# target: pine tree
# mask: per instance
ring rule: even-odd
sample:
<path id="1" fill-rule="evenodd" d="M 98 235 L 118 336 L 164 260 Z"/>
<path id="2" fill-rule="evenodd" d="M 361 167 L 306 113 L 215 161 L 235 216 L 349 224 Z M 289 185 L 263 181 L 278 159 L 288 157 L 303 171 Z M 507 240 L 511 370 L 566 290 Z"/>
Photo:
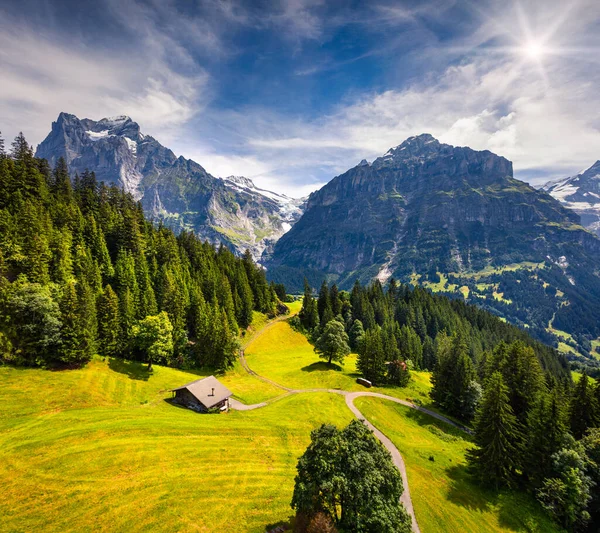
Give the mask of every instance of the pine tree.
<path id="1" fill-rule="evenodd" d="M 518 463 L 516 458 L 520 456 L 521 451 L 518 445 L 521 439 L 518 428 L 518 423 L 509 402 L 508 389 L 504 383 L 502 376 L 499 372 L 494 372 L 486 384 L 482 402 L 476 414 L 474 425 L 474 440 L 477 447 L 468 451 L 467 458 L 479 479 L 484 483 L 492 485 L 497 489 L 502 486 L 511 486 L 514 480 Z"/>
<path id="2" fill-rule="evenodd" d="M 334 283 L 330 290 L 330 299 L 331 309 L 334 317 L 338 317 L 338 315 L 342 315 L 342 303 L 337 285 Z"/>
<path id="3" fill-rule="evenodd" d="M 321 327 L 323 327 L 334 317 L 331 304 L 330 298 L 329 291 L 326 281 L 323 281 L 319 293 L 317 305 L 319 318 Z"/>
<path id="4" fill-rule="evenodd" d="M 361 343 L 363 339 L 365 332 L 362 324 L 360 320 L 356 319 L 353 322 L 349 332 L 349 343 L 352 350 L 356 352 L 360 350 Z"/>
<path id="5" fill-rule="evenodd" d="M 357 363 L 357 368 L 364 378 L 379 385 L 385 382 L 386 370 L 386 356 L 382 339 L 382 332 L 381 327 L 377 326 L 366 331 L 361 342 Z"/>
<path id="6" fill-rule="evenodd" d="M 77 283 L 73 281 L 64 286 L 63 295 L 60 304 L 62 328 L 61 329 L 61 337 L 62 341 L 60 346 L 59 357 L 61 362 L 70 365 L 78 365 L 87 362 L 90 358 L 92 354 L 92 346 L 90 346 L 90 317 L 87 316 L 87 302 L 84 302 L 85 294 L 78 295 Z"/>
<path id="7" fill-rule="evenodd" d="M 571 430 L 576 439 L 580 439 L 588 428 L 595 427 L 598 423 L 598 406 L 596 401 L 594 388 L 587 375 L 584 373 L 579 380 L 574 389 L 570 405 L 570 424 Z"/>
<path id="8" fill-rule="evenodd" d="M 316 302 L 312 295 L 312 289 L 306 279 L 304 281 L 304 295 L 302 307 L 299 313 L 299 316 L 302 326 L 309 331 L 311 331 L 319 325 L 319 316 Z"/>
<path id="9" fill-rule="evenodd" d="M 98 330 L 98 345 L 102 354 L 106 356 L 114 356 L 119 355 L 121 347 L 121 323 L 119 313 L 119 301 L 117 296 L 110 285 L 106 285 L 97 302 Z"/>
<path id="10" fill-rule="evenodd" d="M 434 343 L 431 337 L 427 336 L 423 344 L 423 369 L 430 371 L 434 369 L 437 362 L 437 356 Z"/>
<path id="11" fill-rule="evenodd" d="M 535 405 L 528 415 L 526 445 L 523 464 L 523 468 L 531 484 L 535 487 L 539 487 L 545 478 L 551 476 L 553 463 L 552 456 L 562 448 L 567 430 L 566 421 L 566 412 L 556 390 L 549 394 L 544 393 L 539 396 Z"/>

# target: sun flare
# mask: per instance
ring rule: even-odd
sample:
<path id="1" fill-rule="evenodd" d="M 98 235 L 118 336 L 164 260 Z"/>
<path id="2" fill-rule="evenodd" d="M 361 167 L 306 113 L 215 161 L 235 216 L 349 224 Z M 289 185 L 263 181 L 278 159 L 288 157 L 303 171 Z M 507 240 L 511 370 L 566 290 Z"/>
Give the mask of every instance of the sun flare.
<path id="1" fill-rule="evenodd" d="M 540 43 L 535 41 L 531 41 L 526 43 L 522 50 L 524 54 L 528 57 L 532 59 L 538 59 L 542 57 L 546 52 L 546 48 Z"/>

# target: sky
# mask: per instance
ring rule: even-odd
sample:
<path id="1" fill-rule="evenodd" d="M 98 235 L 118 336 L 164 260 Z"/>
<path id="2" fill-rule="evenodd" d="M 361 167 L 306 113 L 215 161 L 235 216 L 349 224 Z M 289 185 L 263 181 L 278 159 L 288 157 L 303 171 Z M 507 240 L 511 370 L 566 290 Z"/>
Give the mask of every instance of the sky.
<path id="1" fill-rule="evenodd" d="M 0 131 L 8 141 L 21 130 L 33 146 L 41 142 L 61 111 L 92 119 L 125 114 L 140 124 L 143 132 L 151 135 L 178 154 L 195 160 L 216 176 L 245 175 L 261 187 L 301 198 L 364 159 L 371 161 L 413 134 L 428 133 L 450 144 L 490 150 L 513 161 L 516 176 L 535 185 L 577 173 L 600 159 L 600 4 L 599 0 L 412 0 L 400 1 L 272 0 L 237 1 L 231 0 L 3 0 L 0 4 Z"/>

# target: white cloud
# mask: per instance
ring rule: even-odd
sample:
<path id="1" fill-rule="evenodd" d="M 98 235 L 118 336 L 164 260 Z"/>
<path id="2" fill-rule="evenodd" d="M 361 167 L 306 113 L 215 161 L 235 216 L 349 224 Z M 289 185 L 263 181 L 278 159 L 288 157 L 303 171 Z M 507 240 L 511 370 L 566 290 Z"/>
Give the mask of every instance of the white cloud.
<path id="1" fill-rule="evenodd" d="M 110 115 L 128 114 L 138 121 L 147 133 L 156 134 L 167 141 L 176 129 L 191 118 L 201 106 L 209 76 L 199 66 L 184 73 L 172 68 L 166 57 L 173 49 L 168 43 L 155 40 L 150 55 L 146 49 L 131 48 L 126 55 L 90 47 L 86 42 L 62 39 L 55 34 L 37 31 L 5 16 L 0 18 L 0 59 L 2 78 L 0 85 L 0 126 L 4 136 L 10 138 L 22 129 L 30 142 L 38 144 L 49 131 L 51 122 L 63 111 L 86 117 L 98 119 Z"/>

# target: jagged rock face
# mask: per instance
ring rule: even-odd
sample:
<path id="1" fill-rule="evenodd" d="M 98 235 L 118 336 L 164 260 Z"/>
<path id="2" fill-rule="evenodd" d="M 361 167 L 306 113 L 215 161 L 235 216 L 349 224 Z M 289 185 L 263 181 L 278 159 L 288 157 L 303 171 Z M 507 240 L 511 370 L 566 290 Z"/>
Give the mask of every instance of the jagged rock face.
<path id="1" fill-rule="evenodd" d="M 196 162 L 180 157 L 151 137 L 141 133 L 139 125 L 128 117 L 122 116 L 95 121 L 61 113 L 48 136 L 38 147 L 36 156 L 46 158 L 53 167 L 61 156 L 65 158 L 72 174 L 81 173 L 87 169 L 95 172 L 98 180 L 117 184 L 141 201 L 146 213 L 176 230 L 191 230 L 215 244 L 222 243 L 240 253 L 249 248 L 258 261 L 264 252 L 269 253 L 277 239 L 291 228 L 302 212 L 303 201 L 294 199 L 259 189 L 247 178 L 240 177 L 224 179 L 215 178 Z"/>
<path id="2" fill-rule="evenodd" d="M 413 273 L 478 271 L 490 265 L 496 266 L 526 261 L 555 261 L 566 254 L 571 264 L 584 259 L 564 249 L 578 245 L 577 251 L 596 254 L 600 251 L 600 241 L 579 226 L 579 216 L 563 207 L 549 195 L 513 178 L 511 162 L 488 151 L 479 151 L 442 144 L 428 134 L 409 139 L 370 164 L 363 163 L 337 177 L 309 198 L 305 213 L 292 229 L 279 240 L 268 265 L 276 278 L 278 269 L 319 272 L 336 278 L 342 286 L 347 286 L 357 278 L 366 281 L 374 277 L 384 281 L 391 276 L 407 281 Z"/>
<path id="3" fill-rule="evenodd" d="M 584 226 L 600 235 L 600 161 L 597 161 L 594 165 L 587 170 L 575 176 L 547 183 L 541 188 L 558 200 L 565 206 L 575 211 L 580 215 L 582 223 Z"/>

